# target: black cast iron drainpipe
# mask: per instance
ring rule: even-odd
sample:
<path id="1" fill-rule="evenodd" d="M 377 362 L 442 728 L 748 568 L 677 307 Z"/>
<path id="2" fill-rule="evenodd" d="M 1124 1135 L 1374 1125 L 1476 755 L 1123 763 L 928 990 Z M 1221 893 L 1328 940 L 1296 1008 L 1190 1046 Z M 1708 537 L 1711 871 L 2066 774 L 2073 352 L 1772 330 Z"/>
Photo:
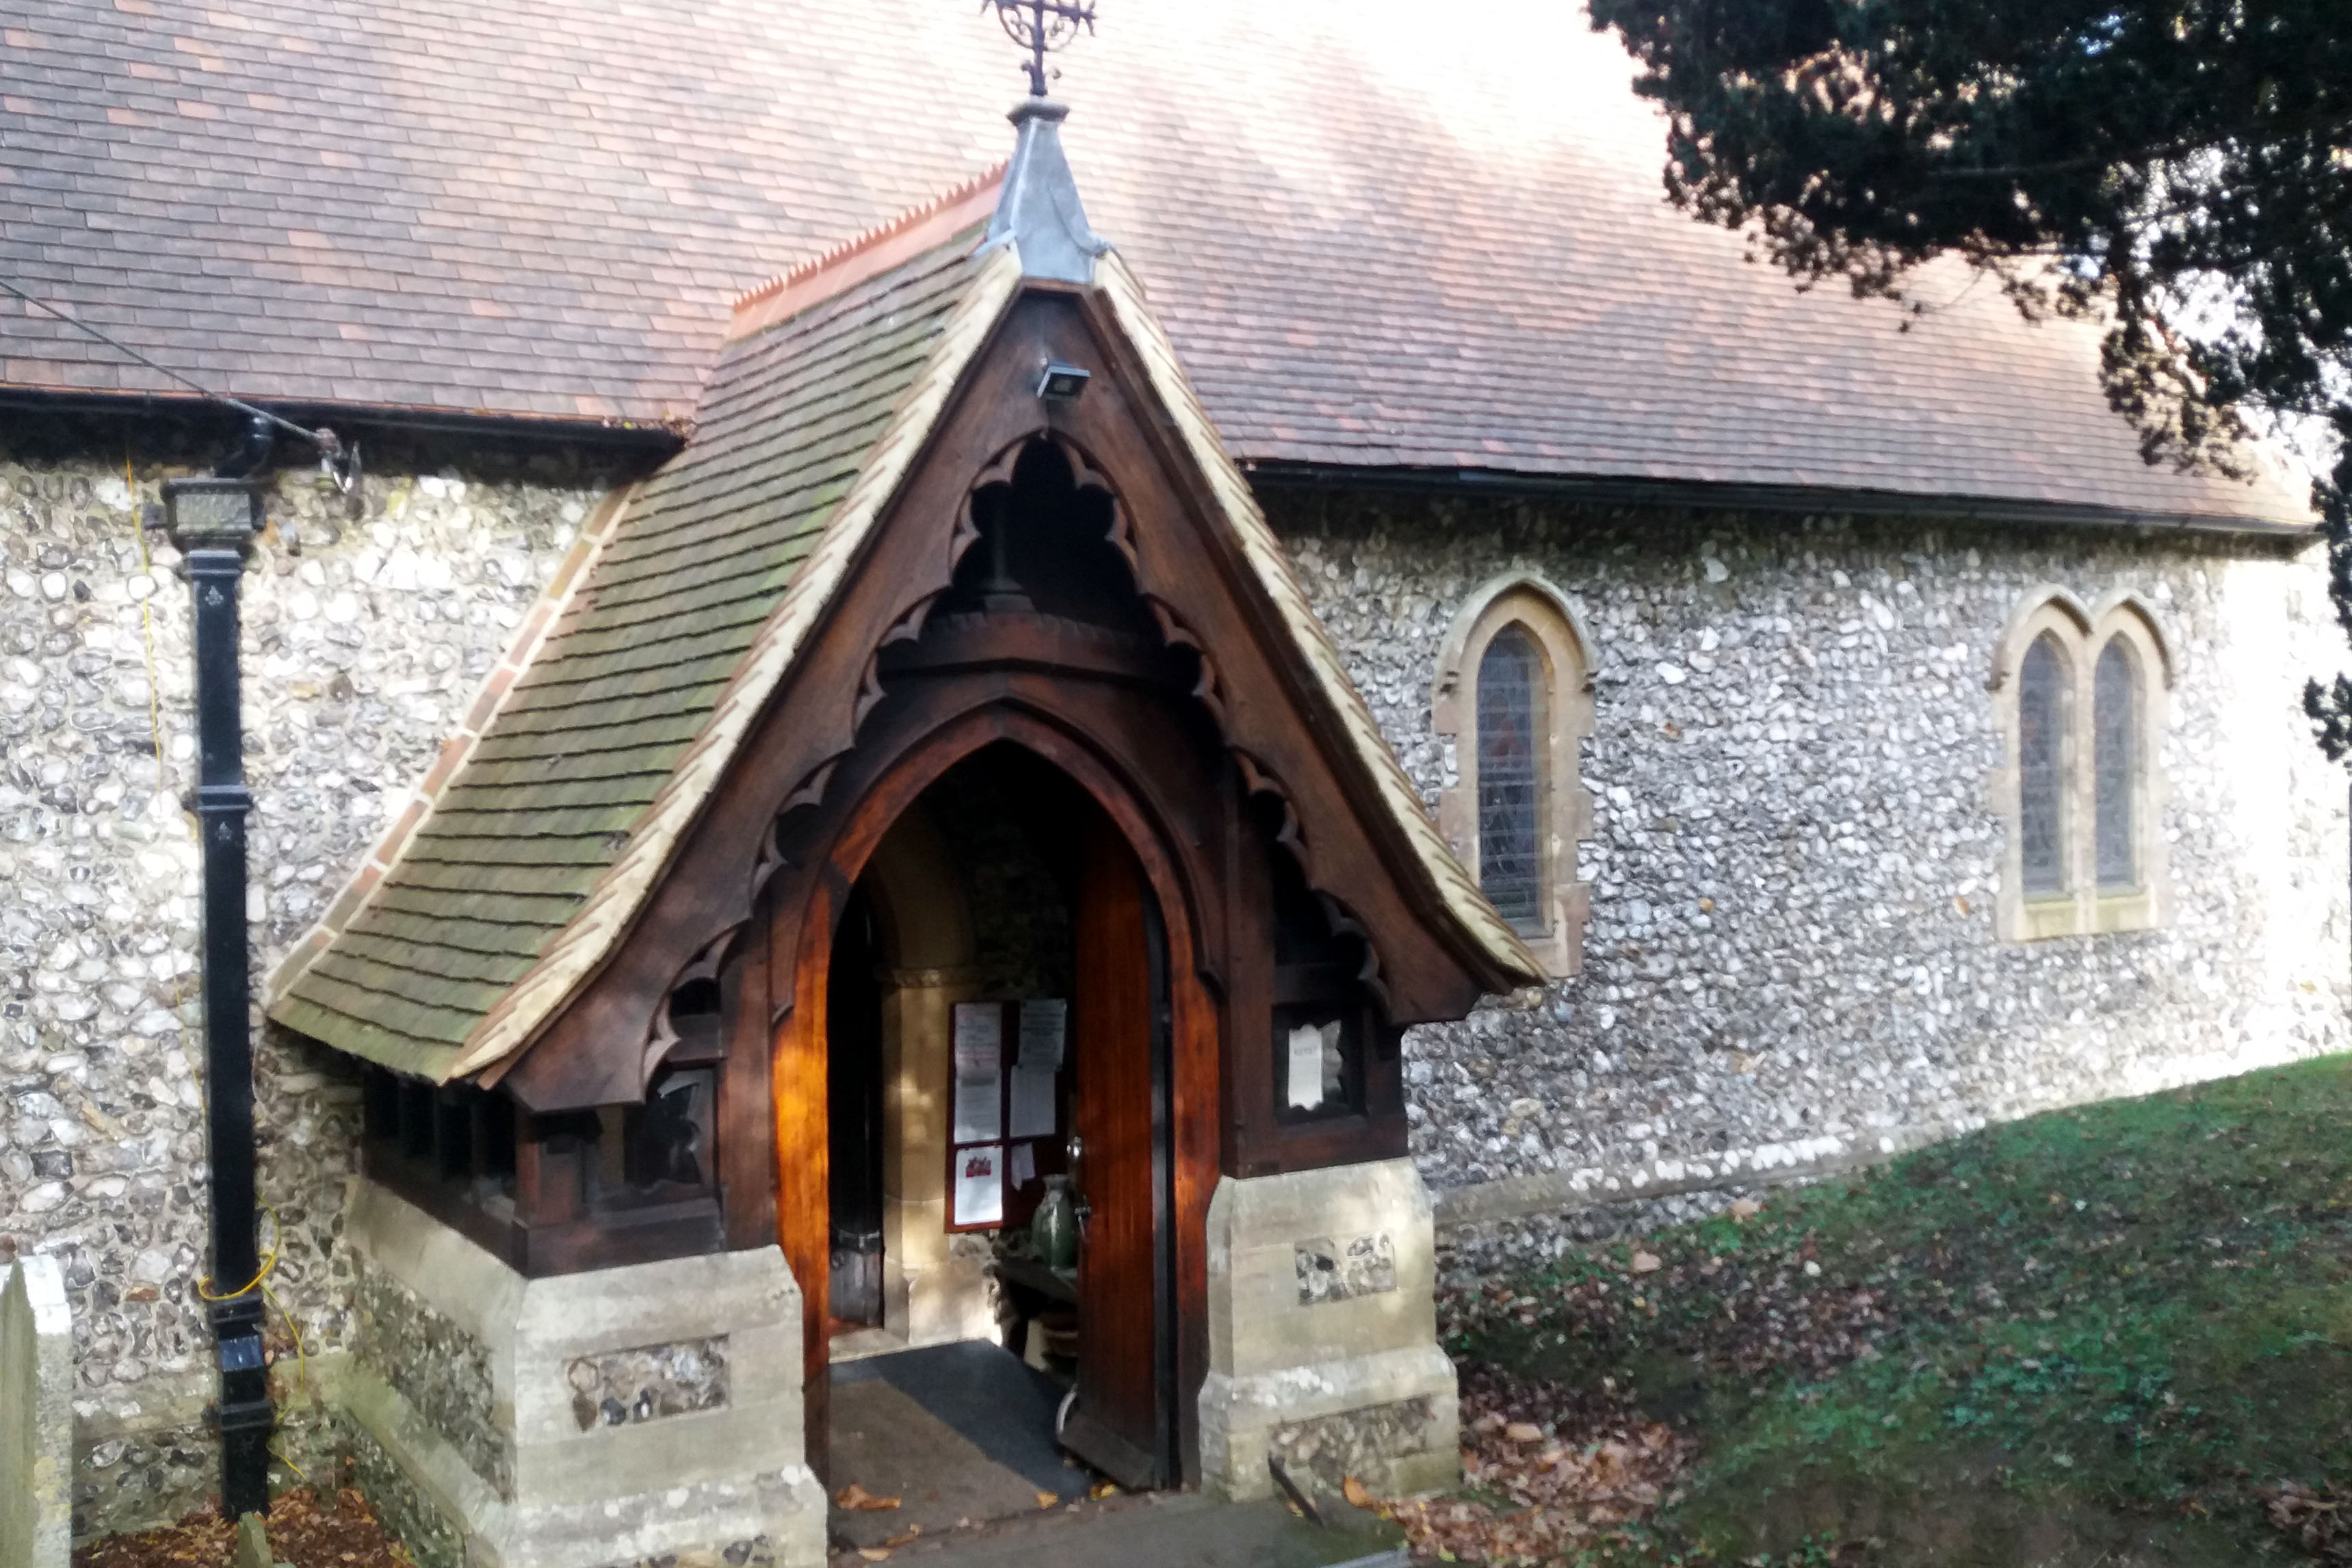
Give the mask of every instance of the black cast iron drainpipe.
<path id="1" fill-rule="evenodd" d="M 221 1376 L 218 1418 L 222 1447 L 221 1506 L 231 1521 L 268 1508 L 268 1443 L 275 1425 L 265 1360 L 257 1216 L 255 1123 L 248 940 L 247 819 L 252 800 L 244 782 L 241 731 L 238 599 L 241 576 L 265 514 L 259 485 L 249 479 L 215 477 L 168 480 L 163 489 L 172 541 L 185 557 L 181 571 L 192 586 L 199 771 L 193 802 L 203 848 L 202 965 L 212 1247 L 207 1301 Z"/>

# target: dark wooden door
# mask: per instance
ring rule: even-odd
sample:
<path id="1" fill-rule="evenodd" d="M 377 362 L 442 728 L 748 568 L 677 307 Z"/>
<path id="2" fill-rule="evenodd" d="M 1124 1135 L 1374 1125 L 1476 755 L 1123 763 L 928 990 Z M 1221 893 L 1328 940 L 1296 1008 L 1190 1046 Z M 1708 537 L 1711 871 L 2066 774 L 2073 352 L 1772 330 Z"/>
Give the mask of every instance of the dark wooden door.
<path id="1" fill-rule="evenodd" d="M 1080 1336 L 1076 1394 L 1061 1434 L 1066 1446 L 1130 1489 L 1165 1485 L 1171 1476 L 1166 1194 L 1164 1068 L 1167 1043 L 1164 969 L 1156 905 L 1133 853 L 1109 821 L 1097 817 L 1087 830 L 1076 922 L 1073 1023 L 1076 1192 L 1083 1216 L 1078 1264 Z"/>

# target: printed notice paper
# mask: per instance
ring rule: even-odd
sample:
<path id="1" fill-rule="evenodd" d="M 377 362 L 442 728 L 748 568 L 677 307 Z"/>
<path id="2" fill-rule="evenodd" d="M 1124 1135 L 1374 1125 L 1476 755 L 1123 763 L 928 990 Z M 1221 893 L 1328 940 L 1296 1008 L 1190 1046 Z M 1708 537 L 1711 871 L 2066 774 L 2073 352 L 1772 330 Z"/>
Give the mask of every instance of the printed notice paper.
<path id="1" fill-rule="evenodd" d="M 958 1150 L 954 1155 L 954 1224 L 961 1226 L 999 1225 L 1003 1220 L 1002 1147 L 992 1145 Z"/>
<path id="2" fill-rule="evenodd" d="M 953 1087 L 951 1143 L 992 1142 L 1002 1136 L 1001 1113 L 1001 1079 L 992 1070 L 986 1077 L 958 1077 Z"/>
<path id="3" fill-rule="evenodd" d="M 993 1142 L 1002 1136 L 1002 1007 L 995 1003 L 957 1004 L 953 1013 L 953 1044 L 954 1079 L 952 1095 L 950 1143 Z"/>
<path id="4" fill-rule="evenodd" d="M 1003 1008 L 998 1003 L 961 1003 L 953 1008 L 952 1041 L 956 1077 L 996 1076 L 1002 1066 Z"/>
<path id="5" fill-rule="evenodd" d="M 1018 1066 L 1052 1072 L 1059 1069 L 1063 1060 L 1066 1026 L 1067 1002 L 1057 997 L 1024 1000 L 1018 1009 Z"/>
<path id="6" fill-rule="evenodd" d="M 1035 1158 L 1034 1145 L 1026 1142 L 1013 1145 L 1010 1157 L 1010 1181 L 1015 1188 L 1024 1187 L 1036 1179 Z"/>
<path id="7" fill-rule="evenodd" d="M 1320 1026 L 1304 1025 L 1293 1028 L 1288 1037 L 1286 1083 L 1286 1099 L 1289 1108 L 1314 1110 L 1326 1100 L 1327 1054 L 1336 1066 L 1341 1023 L 1336 1020 Z M 1328 1076 L 1337 1079 L 1336 1071 Z"/>
<path id="8" fill-rule="evenodd" d="M 1016 1139 L 1050 1136 L 1055 1131 L 1055 1076 L 1051 1069 L 1033 1067 L 1027 1059 L 1024 1046 L 1024 1059 L 1012 1068 L 1009 1137 Z"/>

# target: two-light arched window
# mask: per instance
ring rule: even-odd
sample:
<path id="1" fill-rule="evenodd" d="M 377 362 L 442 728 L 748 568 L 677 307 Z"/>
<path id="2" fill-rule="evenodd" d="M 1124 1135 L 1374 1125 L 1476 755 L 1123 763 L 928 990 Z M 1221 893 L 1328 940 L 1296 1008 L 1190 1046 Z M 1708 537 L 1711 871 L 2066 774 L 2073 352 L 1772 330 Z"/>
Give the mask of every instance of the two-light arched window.
<path id="1" fill-rule="evenodd" d="M 1482 585 L 1461 610 L 1441 652 L 1433 701 L 1433 729 L 1454 741 L 1457 784 L 1440 796 L 1439 824 L 1496 910 L 1515 926 L 1553 975 L 1578 972 L 1588 892 L 1577 877 L 1576 845 L 1589 831 L 1591 806 L 1579 777 L 1579 743 L 1591 731 L 1591 649 L 1563 595 L 1531 574 L 1510 574 Z"/>
<path id="2" fill-rule="evenodd" d="M 2137 599 L 2121 595 L 2091 611 L 2062 590 L 2048 589 L 2028 599 L 2004 637 L 1992 684 L 2001 705 L 2009 749 L 1994 800 L 2009 823 L 2000 925 L 2011 941 L 2145 927 L 2159 923 L 2168 904 L 2160 817 L 2164 792 L 2158 762 L 2163 694 L 2169 679 L 2169 654 L 2154 620 Z"/>

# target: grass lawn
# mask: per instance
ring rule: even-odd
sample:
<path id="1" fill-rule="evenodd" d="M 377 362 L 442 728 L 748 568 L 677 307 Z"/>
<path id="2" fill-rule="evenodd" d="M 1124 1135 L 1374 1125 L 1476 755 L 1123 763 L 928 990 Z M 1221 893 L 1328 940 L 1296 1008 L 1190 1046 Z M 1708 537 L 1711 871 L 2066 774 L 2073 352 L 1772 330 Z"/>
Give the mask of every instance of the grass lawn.
<path id="1" fill-rule="evenodd" d="M 1472 1485 L 1463 1497 L 1404 1513 L 1428 1553 L 1500 1562 L 2037 1565 L 2352 1563 L 2352 1058 L 2335 1058 L 2175 1092 L 2040 1116 L 1915 1153 L 1860 1176 L 1773 1196 L 1764 1206 L 1562 1259 L 1545 1271 L 1444 1301 L 1450 1348 L 1462 1366 Z"/>

